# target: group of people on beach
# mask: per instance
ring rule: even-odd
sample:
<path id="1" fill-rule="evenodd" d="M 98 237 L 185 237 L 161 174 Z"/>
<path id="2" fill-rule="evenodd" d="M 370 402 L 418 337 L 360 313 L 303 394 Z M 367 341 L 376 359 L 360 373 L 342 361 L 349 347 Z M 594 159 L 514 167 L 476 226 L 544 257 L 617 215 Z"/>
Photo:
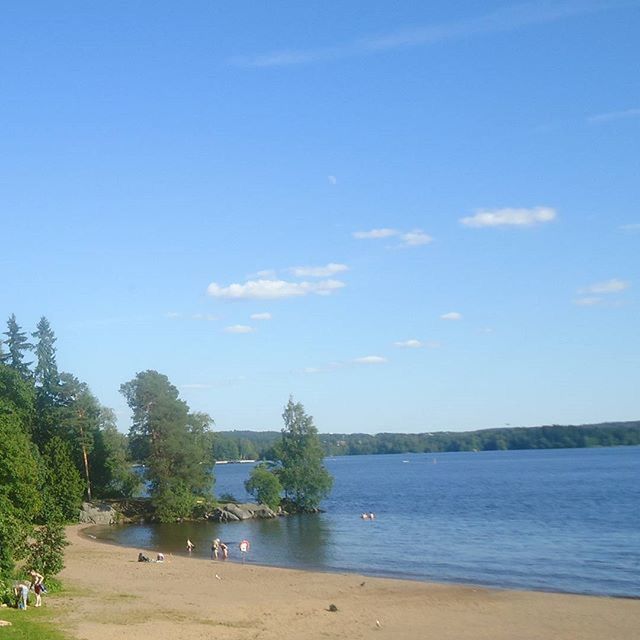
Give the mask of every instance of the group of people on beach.
<path id="1" fill-rule="evenodd" d="M 211 559 L 216 560 L 220 559 L 225 560 L 228 558 L 229 550 L 228 545 L 219 538 L 214 538 L 211 543 Z M 164 562 L 165 558 L 164 554 L 162 552 L 158 552 L 155 560 L 153 560 L 142 552 L 139 552 L 137 560 L 139 562 Z M 240 544 L 240 550 L 244 560 L 244 556 L 249 549 L 249 541 L 243 540 Z M 186 551 L 190 554 L 196 549 L 195 544 L 188 538 L 186 542 Z"/>
<path id="2" fill-rule="evenodd" d="M 34 592 L 36 600 L 34 607 L 40 607 L 42 603 L 42 594 L 46 592 L 43 575 L 32 569 L 28 572 L 29 578 L 15 585 L 13 591 L 17 609 L 26 610 L 28 606 L 29 595 L 30 591 Z"/>

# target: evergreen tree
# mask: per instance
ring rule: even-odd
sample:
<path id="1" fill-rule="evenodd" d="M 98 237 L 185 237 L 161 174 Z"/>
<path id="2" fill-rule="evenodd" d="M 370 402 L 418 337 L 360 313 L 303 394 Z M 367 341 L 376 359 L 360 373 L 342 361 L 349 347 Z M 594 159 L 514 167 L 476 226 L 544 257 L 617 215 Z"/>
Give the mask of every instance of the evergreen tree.
<path id="1" fill-rule="evenodd" d="M 30 377 L 29 363 L 24 363 L 24 353 L 32 348 L 32 345 L 28 342 L 26 333 L 22 331 L 16 320 L 15 314 L 12 314 L 7 322 L 7 331 L 3 333 L 8 338 L 4 341 L 8 352 L 4 353 L 0 353 L 0 361 L 15 370 L 25 379 Z"/>
<path id="2" fill-rule="evenodd" d="M 323 465 L 323 450 L 312 416 L 307 415 L 301 403 L 296 403 L 290 398 L 282 415 L 284 422 L 281 441 L 276 449 L 278 467 L 276 472 L 284 491 L 288 507 L 297 511 L 308 512 L 317 510 L 321 501 L 331 490 L 333 479 Z"/>
<path id="3" fill-rule="evenodd" d="M 34 436 L 35 441 L 41 451 L 56 432 L 58 416 L 56 410 L 60 405 L 60 377 L 57 366 L 55 345 L 56 339 L 47 319 L 43 316 L 38 323 L 36 332 L 31 335 L 37 340 L 34 348 L 36 359 L 36 365 L 34 371 L 34 378 L 36 386 L 36 405 L 37 415 Z"/>
<path id="4" fill-rule="evenodd" d="M 171 384 L 166 376 L 151 370 L 136 374 L 135 378 L 120 387 L 133 413 L 130 434 L 130 444 L 134 457 L 147 465 L 147 479 L 150 483 L 150 490 L 157 517 L 164 521 L 189 516 L 194 505 L 196 496 L 206 494 L 211 486 L 210 455 L 206 448 L 201 447 L 202 437 L 208 427 L 200 417 L 190 416 L 187 404 L 179 398 L 178 390 Z"/>

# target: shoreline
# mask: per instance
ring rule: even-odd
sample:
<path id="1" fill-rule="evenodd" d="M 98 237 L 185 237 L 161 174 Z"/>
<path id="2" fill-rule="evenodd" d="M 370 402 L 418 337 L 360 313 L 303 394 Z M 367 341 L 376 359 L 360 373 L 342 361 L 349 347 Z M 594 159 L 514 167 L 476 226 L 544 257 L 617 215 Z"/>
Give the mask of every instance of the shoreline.
<path id="1" fill-rule="evenodd" d="M 246 564 L 257 567 L 326 574 L 359 576 L 366 578 L 385 580 L 396 580 L 414 583 L 431 585 L 467 587 L 473 589 L 484 589 L 510 592 L 537 593 L 619 599 L 640 601 L 640 595 L 633 595 L 598 593 L 588 593 L 529 587 L 521 588 L 496 584 L 467 582 L 450 580 L 435 581 L 419 577 L 414 577 L 400 574 L 364 573 L 347 569 L 331 569 L 309 568 L 302 566 L 292 566 L 260 563 L 250 560 Z M 129 549 L 137 554 L 141 549 L 97 536 L 92 536 L 87 530 L 95 528 L 112 528 L 108 525 L 83 524 L 78 532 L 79 535 L 95 542 L 123 549 Z M 209 557 L 201 556 L 190 556 L 184 553 L 176 554 L 170 553 L 171 557 L 179 557 L 194 561 L 198 560 L 208 562 L 213 562 Z M 230 557 L 222 563 L 243 564 L 240 560 Z M 154 555 L 161 550 L 148 548 L 144 551 L 150 551 Z M 135 522 L 114 526 L 136 526 Z"/>
<path id="2" fill-rule="evenodd" d="M 91 538 L 82 532 L 89 526 L 77 524 L 66 529 L 69 541 L 65 558 L 66 566 L 60 576 L 66 591 L 45 601 L 61 627 L 75 638 L 135 640 L 148 634 L 158 640 L 209 638 L 277 640 L 367 638 L 421 640 L 426 637 L 436 637 L 440 640 L 490 639 L 555 640 L 602 640 L 633 640 L 640 625 L 640 600 L 618 598 L 495 589 L 364 576 L 356 574 L 319 572 L 222 561 L 195 562 L 189 557 L 169 556 L 164 563 L 137 563 L 137 550 Z"/>

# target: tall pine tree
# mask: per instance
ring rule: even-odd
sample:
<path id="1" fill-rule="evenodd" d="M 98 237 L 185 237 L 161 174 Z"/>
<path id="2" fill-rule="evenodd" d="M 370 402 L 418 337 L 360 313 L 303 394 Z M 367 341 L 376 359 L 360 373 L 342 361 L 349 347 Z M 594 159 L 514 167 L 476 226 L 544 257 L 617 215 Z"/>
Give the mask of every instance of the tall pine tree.
<path id="1" fill-rule="evenodd" d="M 3 334 L 8 337 L 4 340 L 7 349 L 6 353 L 0 353 L 0 361 L 18 372 L 23 378 L 28 379 L 30 376 L 29 363 L 24 363 L 24 353 L 32 348 L 32 345 L 28 342 L 26 333 L 22 331 L 17 322 L 15 314 L 12 314 L 7 322 L 7 331 Z"/>

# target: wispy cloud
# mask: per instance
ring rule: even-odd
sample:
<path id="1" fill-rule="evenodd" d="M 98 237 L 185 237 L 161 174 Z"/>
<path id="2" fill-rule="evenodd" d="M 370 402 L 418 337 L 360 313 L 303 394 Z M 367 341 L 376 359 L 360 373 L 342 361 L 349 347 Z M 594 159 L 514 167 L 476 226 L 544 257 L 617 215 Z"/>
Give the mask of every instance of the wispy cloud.
<path id="1" fill-rule="evenodd" d="M 256 330 L 254 328 L 246 325 L 237 324 L 231 326 L 225 327 L 224 331 L 228 333 L 237 334 L 247 334 L 252 333 Z"/>
<path id="2" fill-rule="evenodd" d="M 265 321 L 273 319 L 272 318 L 272 314 L 268 312 L 260 312 L 262 313 L 257 313 L 251 314 L 250 318 L 253 320 L 261 321 Z"/>
<path id="3" fill-rule="evenodd" d="M 181 319 L 199 321 L 214 321 L 219 320 L 219 317 L 215 315 L 202 313 L 189 314 L 185 314 L 180 312 L 175 312 L 174 311 L 165 313 L 165 317 L 171 319 Z"/>
<path id="4" fill-rule="evenodd" d="M 399 234 L 402 241 L 402 246 L 408 247 L 412 247 L 425 245 L 430 243 L 434 240 L 432 237 L 421 230 L 417 229 L 406 233 Z"/>
<path id="5" fill-rule="evenodd" d="M 416 349 L 424 347 L 426 345 L 422 341 L 415 339 L 411 339 L 403 341 L 397 341 L 393 343 L 395 347 L 402 348 Z"/>
<path id="6" fill-rule="evenodd" d="M 603 124 L 608 122 L 626 119 L 636 118 L 640 117 L 640 108 L 632 108 L 624 110 L 608 112 L 589 116 L 586 120 L 590 124 Z"/>
<path id="7" fill-rule="evenodd" d="M 595 296 L 587 296 L 578 298 L 573 301 L 575 305 L 582 306 L 595 306 L 600 304 L 604 301 L 601 297 Z"/>
<path id="8" fill-rule="evenodd" d="M 584 294 L 595 294 L 599 295 L 604 294 L 613 294 L 621 292 L 630 287 L 630 282 L 614 278 L 609 280 L 592 284 L 580 290 L 579 293 Z"/>
<path id="9" fill-rule="evenodd" d="M 337 184 L 337 180 L 336 176 L 332 175 L 328 175 L 327 178 L 330 184 L 335 185 Z"/>
<path id="10" fill-rule="evenodd" d="M 458 321 L 462 319 L 462 314 L 458 312 L 453 311 L 444 314 L 439 317 L 443 320 L 452 321 Z"/>
<path id="11" fill-rule="evenodd" d="M 621 225 L 620 224 L 619 229 L 626 232 L 633 233 L 640 232 L 640 223 L 632 223 L 630 224 Z"/>
<path id="12" fill-rule="evenodd" d="M 335 263 L 330 263 L 326 265 L 318 267 L 303 266 L 291 268 L 287 270 L 296 277 L 329 277 L 336 274 L 348 271 L 349 269 L 347 265 Z"/>
<path id="13" fill-rule="evenodd" d="M 387 358 L 380 356 L 371 355 L 369 356 L 360 357 L 354 359 L 353 362 L 357 364 L 371 365 L 372 364 L 383 364 L 388 362 Z"/>
<path id="14" fill-rule="evenodd" d="M 378 228 L 367 231 L 357 231 L 352 233 L 353 237 L 360 240 L 376 240 L 395 237 L 400 240 L 399 248 L 405 248 L 422 246 L 432 242 L 433 238 L 422 230 L 416 229 L 406 232 L 391 228 Z"/>
<path id="15" fill-rule="evenodd" d="M 320 295 L 329 295 L 345 286 L 343 282 L 331 279 L 314 282 L 293 282 L 281 280 L 266 279 L 250 280 L 242 284 L 235 283 L 227 286 L 222 286 L 214 282 L 207 287 L 207 294 L 215 298 L 232 299 L 280 299 L 305 296 L 312 293 Z"/>
<path id="16" fill-rule="evenodd" d="M 352 233 L 352 236 L 357 239 L 380 239 L 387 238 L 399 235 L 400 232 L 398 230 L 389 228 L 379 228 L 366 231 L 357 231 Z"/>
<path id="17" fill-rule="evenodd" d="M 634 6 L 636 2 L 621 0 L 569 0 L 553 2 L 531 2 L 503 7 L 489 13 L 459 21 L 400 30 L 376 36 L 355 39 L 350 42 L 314 49 L 296 49 L 274 51 L 256 55 L 235 57 L 229 63 L 240 66 L 266 68 L 307 64 L 373 54 L 422 46 L 431 46 L 446 42 L 512 31 L 523 28 L 570 18 L 578 15 L 628 6 Z"/>
<path id="18" fill-rule="evenodd" d="M 492 210 L 481 210 L 472 216 L 461 218 L 459 221 L 462 225 L 476 228 L 489 227 L 512 226 L 528 227 L 553 221 L 556 217 L 556 212 L 553 208 L 547 207 L 536 207 L 534 208 L 507 208 Z"/>

